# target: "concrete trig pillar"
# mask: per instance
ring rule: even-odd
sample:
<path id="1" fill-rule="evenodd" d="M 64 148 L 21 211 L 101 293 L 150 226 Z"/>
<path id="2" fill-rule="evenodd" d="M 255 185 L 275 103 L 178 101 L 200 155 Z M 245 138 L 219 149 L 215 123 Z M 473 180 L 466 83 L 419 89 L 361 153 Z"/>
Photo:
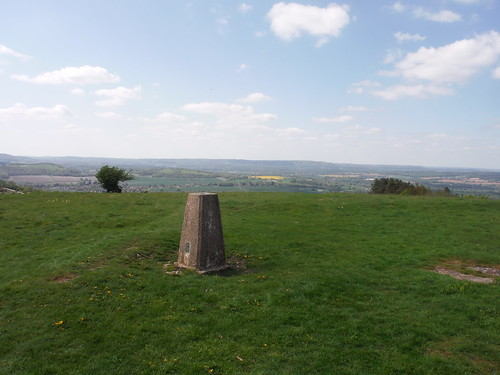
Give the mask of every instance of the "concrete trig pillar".
<path id="1" fill-rule="evenodd" d="M 225 254 L 222 226 L 218 196 L 216 193 L 190 193 L 187 198 L 179 250 L 177 266 L 183 268 L 194 269 L 201 273 L 220 271 L 221 270 L 227 268 Z"/>

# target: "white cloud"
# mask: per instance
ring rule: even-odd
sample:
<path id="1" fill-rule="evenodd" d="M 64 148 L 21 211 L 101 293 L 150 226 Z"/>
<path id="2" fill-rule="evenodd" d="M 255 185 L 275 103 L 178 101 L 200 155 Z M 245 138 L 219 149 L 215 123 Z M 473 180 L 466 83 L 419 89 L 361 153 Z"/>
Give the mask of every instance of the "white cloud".
<path id="1" fill-rule="evenodd" d="M 340 108 L 339 110 L 342 111 L 359 112 L 364 112 L 369 110 L 369 108 L 368 107 L 360 106 L 356 106 L 348 105 L 350 106 Z"/>
<path id="2" fill-rule="evenodd" d="M 74 88 L 70 90 L 70 92 L 71 94 L 80 96 L 85 94 L 85 90 L 81 88 Z"/>
<path id="3" fill-rule="evenodd" d="M 471 4 L 478 3 L 482 0 L 452 0 L 458 3 L 467 4 Z"/>
<path id="4" fill-rule="evenodd" d="M 410 11 L 414 17 L 431 21 L 445 23 L 450 23 L 457 22 L 462 20 L 462 16 L 459 14 L 449 10 L 432 11 L 423 7 L 417 6 L 410 7 L 405 5 L 398 1 L 389 7 L 394 13 L 402 13 L 406 11 Z"/>
<path id="5" fill-rule="evenodd" d="M 353 125 L 355 126 L 350 126 L 343 129 L 342 131 L 344 135 L 348 136 L 369 135 L 375 134 L 381 132 L 381 129 L 376 127 L 372 128 L 366 128 L 359 125 Z"/>
<path id="6" fill-rule="evenodd" d="M 364 93 L 366 88 L 372 88 L 381 86 L 382 85 L 378 82 L 369 80 L 366 80 L 358 82 L 352 84 L 350 88 L 348 89 L 347 93 L 352 94 L 360 94 Z"/>
<path id="7" fill-rule="evenodd" d="M 178 115 L 170 112 L 163 112 L 154 117 L 150 118 L 141 118 L 140 120 L 148 122 L 167 123 L 178 122 L 187 120 L 185 116 Z"/>
<path id="8" fill-rule="evenodd" d="M 461 15 L 454 12 L 448 10 L 444 10 L 437 12 L 433 12 L 426 9 L 422 7 L 415 7 L 413 10 L 413 15 L 417 18 L 421 18 L 432 21 L 436 22 L 449 23 L 461 21 L 462 19 Z"/>
<path id="9" fill-rule="evenodd" d="M 347 5 L 340 5 L 333 3 L 324 8 L 310 5 L 304 5 L 296 3 L 287 3 L 281 2 L 273 5 L 267 16 L 271 23 L 271 30 L 280 38 L 289 41 L 299 37 L 306 33 L 313 36 L 320 37 L 316 45 L 318 46 L 322 45 L 328 41 L 330 37 L 338 37 L 342 29 L 349 24 L 350 19 Z"/>
<path id="10" fill-rule="evenodd" d="M 220 17 L 216 19 L 216 23 L 221 26 L 225 26 L 229 25 L 229 21 L 228 18 L 224 17 Z"/>
<path id="11" fill-rule="evenodd" d="M 123 119 L 124 117 L 123 115 L 113 112 L 98 112 L 100 113 L 96 113 L 96 116 L 101 118 L 108 119 Z"/>
<path id="12" fill-rule="evenodd" d="M 221 16 L 216 19 L 217 32 L 220 34 L 225 34 L 229 27 L 229 18 L 225 16 Z"/>
<path id="13" fill-rule="evenodd" d="M 242 63 L 236 70 L 237 72 L 241 72 L 249 68 L 250 67 L 246 64 Z"/>
<path id="14" fill-rule="evenodd" d="M 239 104 L 231 104 L 221 103 L 205 102 L 203 103 L 196 103 L 184 105 L 181 109 L 185 111 L 206 115 L 214 116 L 216 119 L 216 125 L 224 127 L 239 128 L 251 126 L 264 122 L 277 119 L 276 115 L 268 113 L 263 113 L 261 114 L 255 113 L 252 107 Z"/>
<path id="15" fill-rule="evenodd" d="M 68 67 L 58 70 L 41 74 L 34 77 L 30 77 L 26 75 L 14 75 L 12 78 L 25 82 L 41 84 L 85 84 L 108 83 L 115 83 L 121 79 L 117 76 L 110 73 L 104 68 L 97 66 L 92 66 L 87 65 L 79 67 Z"/>
<path id="16" fill-rule="evenodd" d="M 246 97 L 235 100 L 240 103 L 256 103 L 268 101 L 272 100 L 272 98 L 268 96 L 261 93 L 254 93 L 250 94 Z"/>
<path id="17" fill-rule="evenodd" d="M 327 117 L 313 118 L 313 121 L 321 123 L 344 123 L 353 120 L 353 117 L 348 115 L 342 115 L 344 116 L 332 117 Z"/>
<path id="18" fill-rule="evenodd" d="M 496 79 L 500 79 L 500 65 L 499 67 L 495 68 L 492 73 L 492 77 Z"/>
<path id="19" fill-rule="evenodd" d="M 242 3 L 238 6 L 238 10 L 242 13 L 246 13 L 250 11 L 253 8 L 252 5 L 246 4 L 247 3 Z"/>
<path id="20" fill-rule="evenodd" d="M 394 32 L 394 36 L 399 43 L 405 42 L 408 41 L 422 41 L 426 39 L 427 38 L 418 34 L 412 34 L 400 32 L 396 32 L 395 34 Z"/>
<path id="21" fill-rule="evenodd" d="M 389 7 L 391 10 L 397 13 L 400 13 L 406 10 L 407 7 L 399 1 L 397 1 Z"/>
<path id="22" fill-rule="evenodd" d="M 298 135 L 304 134 L 307 132 L 302 129 L 296 128 L 278 128 L 280 129 L 275 129 L 275 133 L 280 136 L 286 137 L 290 137 Z"/>
<path id="23" fill-rule="evenodd" d="M 445 46 L 437 48 L 429 47 L 431 48 L 422 47 L 416 52 L 407 54 L 401 61 L 396 64 L 394 74 L 399 75 L 410 80 L 426 80 L 434 82 L 449 83 L 453 82 L 458 83 L 463 82 L 483 68 L 494 64 L 498 59 L 500 55 L 500 33 L 492 31 L 488 33 L 479 35 L 474 38 L 461 40 Z"/>
<path id="24" fill-rule="evenodd" d="M 394 100 L 406 97 L 426 98 L 430 95 L 451 95 L 454 91 L 448 87 L 430 84 L 431 85 L 426 85 L 420 84 L 418 85 L 398 85 L 394 86 L 381 90 L 376 90 L 371 92 L 373 95 L 381 98 L 387 100 Z"/>
<path id="25" fill-rule="evenodd" d="M 397 48 L 395 49 L 391 49 L 387 51 L 387 54 L 385 59 L 384 60 L 384 64 L 391 64 L 400 59 L 403 55 L 403 51 Z"/>
<path id="26" fill-rule="evenodd" d="M 15 51 L 3 45 L 0 45 L 0 55 L 5 55 L 14 57 L 18 58 L 22 60 L 27 60 L 31 58 L 32 57 Z"/>
<path id="27" fill-rule="evenodd" d="M 123 87 L 118 87 L 114 89 L 104 89 L 98 90 L 94 93 L 98 96 L 101 96 L 107 98 L 95 102 L 96 105 L 106 107 L 111 107 L 124 105 L 126 101 L 132 99 L 137 100 L 141 98 L 141 93 L 142 89 L 141 86 L 136 86 L 132 89 Z"/>
<path id="28" fill-rule="evenodd" d="M 75 116 L 66 105 L 58 104 L 52 107 L 28 107 L 21 103 L 17 103 L 15 106 L 7 108 L 0 108 L 0 118 L 9 118 L 7 119 L 16 118 L 32 119 L 47 118 L 62 118 Z"/>
<path id="29" fill-rule="evenodd" d="M 453 84 L 464 83 L 473 75 L 497 62 L 500 57 L 500 33 L 491 30 L 491 32 L 475 36 L 474 38 L 461 40 L 438 48 L 428 47 L 422 47 L 415 52 L 409 53 L 394 65 L 394 70 L 387 72 L 381 72 L 379 74 L 394 77 L 401 77 L 408 82 L 379 90 L 372 90 L 370 94 L 388 100 L 394 100 L 405 97 L 427 98 L 432 95 L 453 95 Z M 363 85 L 351 86 L 350 92 L 363 93 Z M 492 75 L 500 78 L 500 72 L 495 70 Z M 423 81 L 428 83 L 419 83 Z"/>

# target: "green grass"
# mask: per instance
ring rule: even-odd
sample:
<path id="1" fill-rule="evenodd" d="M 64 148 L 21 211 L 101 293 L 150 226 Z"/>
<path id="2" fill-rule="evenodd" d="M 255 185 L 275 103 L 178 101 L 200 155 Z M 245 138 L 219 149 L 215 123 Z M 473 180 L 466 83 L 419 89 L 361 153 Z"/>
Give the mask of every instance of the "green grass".
<path id="1" fill-rule="evenodd" d="M 453 261 L 496 266 L 500 265 L 500 200 L 332 194 L 220 193 L 227 256 L 247 261 L 246 270 L 232 271 L 222 275 L 201 275 L 186 271 L 179 275 L 165 274 L 163 264 L 176 260 L 186 194 L 119 194 L 35 193 L 23 195 L 0 195 L 0 374 L 467 374 L 499 374 L 499 358 L 498 281 L 491 285 L 473 284 L 430 272 L 436 265 Z"/>

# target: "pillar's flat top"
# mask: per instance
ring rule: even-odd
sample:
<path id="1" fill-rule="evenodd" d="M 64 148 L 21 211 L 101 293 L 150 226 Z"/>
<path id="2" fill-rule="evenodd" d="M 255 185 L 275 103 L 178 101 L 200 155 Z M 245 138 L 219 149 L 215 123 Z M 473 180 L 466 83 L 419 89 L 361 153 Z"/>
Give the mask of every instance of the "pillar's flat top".
<path id="1" fill-rule="evenodd" d="M 217 195 L 217 193 L 205 192 L 198 192 L 194 193 L 189 193 L 189 195 Z"/>

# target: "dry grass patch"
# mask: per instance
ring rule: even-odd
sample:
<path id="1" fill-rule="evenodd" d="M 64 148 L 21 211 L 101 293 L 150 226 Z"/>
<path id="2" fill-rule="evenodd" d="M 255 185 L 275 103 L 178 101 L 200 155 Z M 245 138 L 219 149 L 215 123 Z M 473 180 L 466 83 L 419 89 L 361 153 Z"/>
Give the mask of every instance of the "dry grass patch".
<path id="1" fill-rule="evenodd" d="M 427 349 L 427 355 L 439 357 L 446 359 L 450 359 L 451 358 L 458 362 L 464 362 L 469 363 L 474 370 L 474 373 L 479 374 L 496 374 L 497 366 L 498 364 L 494 362 L 478 356 L 473 356 L 469 354 L 462 353 L 460 348 L 464 343 L 464 339 L 457 337 L 453 337 L 449 338 L 446 338 L 439 342 L 435 343 Z"/>

